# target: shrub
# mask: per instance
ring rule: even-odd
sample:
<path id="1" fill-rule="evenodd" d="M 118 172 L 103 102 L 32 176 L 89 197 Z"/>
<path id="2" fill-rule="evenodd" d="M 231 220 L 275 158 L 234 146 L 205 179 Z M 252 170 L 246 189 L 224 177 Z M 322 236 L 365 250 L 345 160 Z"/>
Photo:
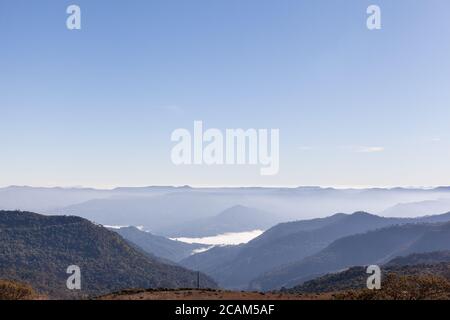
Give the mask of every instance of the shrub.
<path id="1" fill-rule="evenodd" d="M 16 282 L 7 280 L 0 280 L 0 300 L 24 300 L 31 299 L 37 296 L 35 292 L 32 287 L 26 284 Z"/>
<path id="2" fill-rule="evenodd" d="M 415 275 L 403 276 L 395 274 L 390 274 L 383 280 L 381 290 L 370 290 L 366 289 L 360 290 L 352 290 L 342 293 L 336 295 L 336 299 L 351 300 L 446 300 L 450 299 L 450 282 L 443 277 L 431 275 Z"/>

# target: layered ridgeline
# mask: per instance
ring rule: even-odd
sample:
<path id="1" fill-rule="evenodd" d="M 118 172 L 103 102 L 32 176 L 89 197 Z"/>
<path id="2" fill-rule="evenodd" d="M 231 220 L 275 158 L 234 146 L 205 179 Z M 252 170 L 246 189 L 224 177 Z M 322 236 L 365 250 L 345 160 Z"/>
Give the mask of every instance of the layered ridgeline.
<path id="1" fill-rule="evenodd" d="M 397 225 L 346 237 L 337 240 L 321 251 L 297 262 L 282 266 L 263 275 L 252 281 L 251 288 L 261 290 L 271 290 L 283 287 L 292 287 L 324 274 L 341 270 L 354 266 L 361 266 L 374 264 L 381 265 L 398 256 L 404 256 L 414 253 L 421 253 L 450 250 L 450 222 L 439 224 L 417 224 Z"/>
<path id="2" fill-rule="evenodd" d="M 192 255 L 197 250 L 207 247 L 206 245 L 198 244 L 190 244 L 179 241 L 173 240 L 160 236 L 154 235 L 148 232 L 142 231 L 135 227 L 129 226 L 131 227 L 111 228 L 110 230 L 114 231 L 130 242 L 136 245 L 148 253 L 155 256 L 175 262 L 177 262 Z"/>
<path id="3" fill-rule="evenodd" d="M 74 215 L 105 225 L 128 226 L 126 225 L 142 226 L 154 234 L 172 237 L 185 237 L 189 234 L 197 234 L 202 230 L 197 223 L 208 223 L 208 228 L 217 227 L 217 234 L 228 232 L 240 232 L 234 227 L 240 227 L 249 222 L 248 231 L 261 228 L 258 224 L 267 218 L 271 226 L 281 222 L 305 219 L 311 217 L 323 217 L 334 212 L 354 212 L 360 210 L 390 216 L 408 215 L 409 217 L 450 211 L 450 193 L 450 188 L 444 187 L 429 189 L 400 188 L 342 189 L 311 187 L 287 188 L 201 188 L 152 186 L 154 187 L 120 188 L 108 190 L 101 190 L 81 188 L 49 188 L 15 187 L 0 188 L 0 210 L 18 210 L 36 212 L 45 214 Z M 235 219 L 229 223 L 222 224 L 220 213 L 238 204 L 250 208 L 271 213 L 269 217 L 262 215 L 255 220 L 249 218 L 255 214 L 235 215 Z M 263 224 L 262 229 L 267 229 Z"/>
<path id="4" fill-rule="evenodd" d="M 351 235 L 362 233 L 372 230 L 399 224 L 450 221 L 450 214 L 417 218 L 386 218 L 362 212 L 358 212 L 350 215 L 344 214 L 337 214 L 326 218 L 283 223 L 271 228 L 257 238 L 244 245 L 238 246 L 218 247 L 202 253 L 196 254 L 185 259 L 180 262 L 185 267 L 202 271 L 214 278 L 222 287 L 238 289 L 247 289 L 254 279 L 266 273 L 286 265 L 298 262 L 309 256 L 316 254 L 338 239 Z M 255 289 L 272 289 L 272 286 L 258 285 L 263 281 L 263 277 L 252 283 Z M 275 287 L 280 284 L 276 282 Z"/>
<path id="5" fill-rule="evenodd" d="M 63 297 L 97 295 L 129 288 L 188 288 L 197 286 L 197 274 L 181 267 L 164 263 L 157 258 L 147 254 L 136 247 L 130 245 L 117 234 L 103 227 L 92 223 L 85 219 L 73 216 L 44 216 L 30 212 L 0 211 L 0 279 L 9 279 L 28 283 L 41 293 L 47 294 L 51 297 Z M 81 291 L 71 291 L 66 288 L 66 281 L 69 276 L 66 272 L 69 265 L 78 265 L 81 269 Z M 201 287 L 216 287 L 215 283 L 207 276 L 200 275 L 200 283 Z"/>
<path id="6" fill-rule="evenodd" d="M 265 230 L 277 223 L 303 219 L 307 217 L 323 217 L 335 212 L 353 212 L 361 210 L 376 213 L 380 213 L 395 205 L 450 197 L 450 188 L 422 189 L 406 189 L 402 188 L 384 189 L 349 189 L 345 190 L 329 188 L 308 187 L 290 188 L 165 188 L 150 187 L 146 188 L 122 188 L 108 191 L 108 197 L 96 195 L 93 199 L 66 206 L 62 206 L 52 212 L 81 216 L 93 221 L 107 225 L 130 225 L 141 226 L 155 234 L 171 237 L 198 237 L 209 236 L 214 227 L 216 235 L 228 232 L 250 231 L 261 228 Z M 271 213 L 270 217 L 263 213 L 256 219 L 250 219 L 256 215 L 248 211 L 236 216 L 232 222 L 221 220 L 229 214 L 220 214 L 238 204 L 252 209 Z M 421 215 L 438 213 L 450 211 L 450 203 L 438 210 L 432 211 L 428 210 L 422 211 Z M 16 193 L 8 193 L 7 199 L 14 199 Z M 20 202 L 16 201 L 13 208 L 22 208 Z M 2 192 L 0 188 L 0 205 L 3 204 Z M 259 222 L 269 222 L 261 227 Z M 241 228 L 247 224 L 247 231 Z M 25 198 L 31 203 L 32 197 Z M 389 212 L 395 216 L 394 212 Z"/>
<path id="7" fill-rule="evenodd" d="M 418 253 L 395 258 L 386 264 L 381 266 L 382 274 L 382 279 L 386 278 L 389 274 L 395 274 L 401 276 L 440 276 L 450 281 L 450 251 L 434 251 L 436 252 Z M 303 294 L 314 293 L 338 292 L 348 290 L 362 289 L 366 288 L 366 284 L 368 275 L 366 272 L 367 266 L 356 266 L 340 272 L 328 274 L 306 282 L 290 289 L 281 290 L 287 293 L 299 293 Z"/>

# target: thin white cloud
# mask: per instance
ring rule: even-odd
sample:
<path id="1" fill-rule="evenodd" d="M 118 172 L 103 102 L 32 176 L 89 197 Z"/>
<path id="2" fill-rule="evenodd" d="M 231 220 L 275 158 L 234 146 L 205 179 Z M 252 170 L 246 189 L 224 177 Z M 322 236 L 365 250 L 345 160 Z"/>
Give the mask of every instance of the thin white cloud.
<path id="1" fill-rule="evenodd" d="M 350 152 L 359 153 L 375 153 L 382 152 L 386 149 L 384 147 L 378 146 L 355 146 L 349 145 L 351 146 L 340 146 L 339 148 L 346 151 Z"/>
<path id="2" fill-rule="evenodd" d="M 309 151 L 314 149 L 314 147 L 308 146 L 301 146 L 300 145 L 299 150 L 304 151 Z"/>
<path id="3" fill-rule="evenodd" d="M 301 146 L 297 148 L 302 151 L 321 150 L 328 150 L 330 151 L 338 149 L 350 152 L 363 153 L 374 153 L 381 152 L 385 151 L 385 148 L 380 146 L 349 146 L 327 147 L 323 147 L 321 148 L 317 147 L 305 146 Z"/>
<path id="4" fill-rule="evenodd" d="M 355 151 L 359 153 L 371 153 L 382 152 L 386 149 L 384 147 L 370 146 L 359 146 L 361 147 L 357 147 Z"/>

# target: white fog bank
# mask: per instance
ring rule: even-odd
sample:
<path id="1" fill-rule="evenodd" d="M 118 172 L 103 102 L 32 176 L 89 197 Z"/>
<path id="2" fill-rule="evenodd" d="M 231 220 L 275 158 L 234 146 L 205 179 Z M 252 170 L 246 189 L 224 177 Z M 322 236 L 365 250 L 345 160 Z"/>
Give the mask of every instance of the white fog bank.
<path id="1" fill-rule="evenodd" d="M 226 233 L 213 236 L 198 238 L 173 238 L 171 239 L 187 243 L 195 243 L 209 245 L 213 246 L 216 245 L 236 245 L 246 243 L 259 236 L 265 231 L 262 230 L 255 230 L 251 231 L 242 232 L 234 233 Z"/>

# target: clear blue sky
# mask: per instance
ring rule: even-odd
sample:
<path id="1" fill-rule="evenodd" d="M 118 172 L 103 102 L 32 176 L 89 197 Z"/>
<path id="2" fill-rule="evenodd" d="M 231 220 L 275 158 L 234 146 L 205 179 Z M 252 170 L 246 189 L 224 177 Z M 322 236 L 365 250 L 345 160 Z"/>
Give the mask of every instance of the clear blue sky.
<path id="1" fill-rule="evenodd" d="M 169 185 L 219 186 L 270 185 L 283 186 L 308 185 L 360 186 L 365 185 L 449 185 L 450 178 L 450 2 L 446 0 L 178 0 L 115 1 L 97 0 L 50 1 L 0 0 L 0 169 L 0 185 L 70 186 Z M 258 167 L 175 167 L 170 160 L 170 133 L 177 128 L 192 128 L 194 120 L 202 120 L 207 128 L 279 128 L 281 137 L 280 172 L 277 176 L 260 177 Z M 382 9 L 382 31 L 369 31 L 366 27 L 366 7 L 377 3 Z M 66 7 L 75 3 L 82 8 L 82 31 L 66 30 Z"/>

